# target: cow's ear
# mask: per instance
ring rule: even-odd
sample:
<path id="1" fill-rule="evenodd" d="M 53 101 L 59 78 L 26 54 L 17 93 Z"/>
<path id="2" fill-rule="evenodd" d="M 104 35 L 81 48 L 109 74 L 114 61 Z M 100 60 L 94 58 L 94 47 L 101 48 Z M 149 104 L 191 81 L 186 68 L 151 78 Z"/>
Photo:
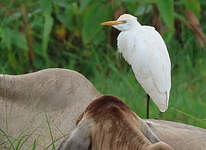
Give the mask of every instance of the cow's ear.
<path id="1" fill-rule="evenodd" d="M 159 142 L 148 146 L 147 149 L 150 150 L 174 150 L 172 147 L 167 144 L 163 142 Z"/>
<path id="2" fill-rule="evenodd" d="M 91 148 L 91 130 L 88 124 L 80 124 L 82 125 L 78 125 L 67 138 L 63 141 L 57 150 L 90 150 Z"/>
<path id="3" fill-rule="evenodd" d="M 144 135 L 150 142 L 154 144 L 155 143 L 159 142 L 160 140 L 156 134 L 152 131 L 150 127 L 147 123 L 146 121 L 141 119 L 141 125 L 140 129 L 141 131 Z"/>

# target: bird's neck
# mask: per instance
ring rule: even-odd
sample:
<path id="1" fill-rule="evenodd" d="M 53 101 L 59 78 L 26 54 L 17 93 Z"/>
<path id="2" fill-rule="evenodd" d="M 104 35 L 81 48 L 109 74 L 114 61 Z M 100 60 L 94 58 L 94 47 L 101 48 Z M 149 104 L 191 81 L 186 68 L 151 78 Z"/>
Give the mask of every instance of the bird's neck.
<path id="1" fill-rule="evenodd" d="M 137 20 L 136 23 L 135 23 L 137 27 L 141 27 L 142 26 Z"/>
<path id="2" fill-rule="evenodd" d="M 141 24 L 137 21 L 136 21 L 132 23 L 132 25 L 130 29 L 137 29 L 141 27 Z"/>

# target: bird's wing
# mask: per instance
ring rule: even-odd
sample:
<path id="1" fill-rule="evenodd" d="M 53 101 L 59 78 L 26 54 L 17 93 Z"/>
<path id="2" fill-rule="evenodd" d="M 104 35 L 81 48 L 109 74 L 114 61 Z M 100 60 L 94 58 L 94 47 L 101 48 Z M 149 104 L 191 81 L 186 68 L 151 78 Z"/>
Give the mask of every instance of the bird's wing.
<path id="1" fill-rule="evenodd" d="M 128 48 L 127 55 L 128 55 L 131 54 L 126 60 L 130 63 L 137 79 L 142 86 L 148 94 L 149 94 L 160 109 L 161 111 L 165 111 L 167 108 L 169 99 L 169 95 L 171 84 L 171 65 L 169 55 L 165 44 L 162 38 L 158 32 L 155 29 L 151 27 L 144 27 L 143 25 L 142 29 L 132 33 L 129 35 L 132 36 L 133 42 L 128 43 L 129 46 L 126 47 Z M 134 42 L 134 45 L 130 44 Z M 126 55 L 124 52 L 123 53 L 123 55 Z"/>
<path id="2" fill-rule="evenodd" d="M 153 81 L 155 85 L 159 92 L 163 93 L 169 91 L 171 86 L 171 65 L 169 56 L 166 45 L 165 44 L 160 34 L 152 27 L 147 26 L 143 26 L 142 29 L 135 33 L 136 32 L 133 33 L 137 35 L 132 39 L 135 41 L 131 42 L 136 44 L 132 47 L 133 51 L 132 55 L 130 60 L 126 60 L 131 62 L 129 63 L 132 64 L 133 70 L 137 70 L 135 74 L 136 74 L 143 79 L 144 78 L 152 78 Z M 131 48 L 131 43 L 130 46 Z"/>
<path id="3" fill-rule="evenodd" d="M 129 31 L 127 32 L 121 32 L 119 36 L 118 37 L 118 46 L 119 52 L 123 55 L 125 60 L 131 65 L 136 76 L 139 82 L 140 82 L 152 77 L 152 81 L 153 80 L 155 85 L 159 92 L 165 92 L 170 90 L 171 82 L 171 77 L 170 73 L 171 67 L 169 55 L 165 44 L 162 38 L 158 32 L 152 27 L 146 26 L 142 26 L 141 29 Z"/>
<path id="4" fill-rule="evenodd" d="M 169 56 L 166 45 L 165 45 L 164 41 L 159 33 L 154 29 L 149 29 L 151 30 L 145 30 L 148 31 L 148 35 L 146 34 L 145 34 L 148 45 L 146 46 L 148 51 L 149 51 L 149 59 L 150 63 L 149 64 L 149 68 L 151 72 L 153 81 L 154 81 L 155 87 L 156 85 L 160 93 L 161 92 L 168 92 L 170 91 L 171 83 L 171 64 Z M 148 29 L 148 27 L 144 27 L 147 29 Z"/>

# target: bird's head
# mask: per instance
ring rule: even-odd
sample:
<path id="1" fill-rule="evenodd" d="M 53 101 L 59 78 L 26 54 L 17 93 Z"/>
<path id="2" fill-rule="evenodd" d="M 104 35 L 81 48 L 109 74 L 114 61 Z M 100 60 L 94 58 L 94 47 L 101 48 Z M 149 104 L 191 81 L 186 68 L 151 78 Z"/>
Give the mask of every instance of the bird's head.
<path id="1" fill-rule="evenodd" d="M 104 22 L 100 25 L 114 26 L 113 27 L 121 31 L 126 31 L 131 29 L 136 28 L 139 26 L 141 26 L 137 20 L 137 18 L 136 17 L 129 14 L 125 14 L 121 15 L 117 20 L 113 21 L 110 21 Z"/>

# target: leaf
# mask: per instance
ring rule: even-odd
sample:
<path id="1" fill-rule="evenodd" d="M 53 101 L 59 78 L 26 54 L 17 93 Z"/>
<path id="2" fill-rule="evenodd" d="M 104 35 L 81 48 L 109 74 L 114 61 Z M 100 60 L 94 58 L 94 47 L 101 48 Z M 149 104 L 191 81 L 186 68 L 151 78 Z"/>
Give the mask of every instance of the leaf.
<path id="1" fill-rule="evenodd" d="M 146 9 L 146 6 L 144 5 L 140 5 L 137 9 L 135 13 L 136 16 L 142 16 L 144 13 Z"/>
<path id="2" fill-rule="evenodd" d="M 172 0 L 158 0 L 158 2 L 156 2 L 156 4 L 160 13 L 160 15 L 166 24 L 168 26 L 169 30 L 174 31 L 174 1 Z"/>
<path id="3" fill-rule="evenodd" d="M 2 39 L 2 45 L 4 45 L 7 49 L 11 49 L 12 43 L 12 33 L 10 29 L 6 27 L 4 28 L 3 29 L 2 27 L 0 36 Z"/>
<path id="4" fill-rule="evenodd" d="M 38 16 L 40 17 L 36 17 L 30 22 L 31 28 L 43 28 L 44 24 L 44 17 L 42 16 Z"/>
<path id="5" fill-rule="evenodd" d="M 92 1 L 93 0 L 81 0 L 80 7 L 81 10 L 85 9 Z"/>
<path id="6" fill-rule="evenodd" d="M 14 45 L 19 48 L 22 49 L 26 50 L 28 48 L 26 42 L 26 41 L 23 35 L 20 33 L 16 31 L 13 33 L 13 39 L 12 37 Z"/>
<path id="7" fill-rule="evenodd" d="M 134 5 L 134 2 L 140 2 L 142 0 L 120 0 L 123 2 L 133 2 Z"/>
<path id="8" fill-rule="evenodd" d="M 102 22 L 108 20 L 110 11 L 112 9 L 107 5 L 102 5 L 98 3 L 94 3 L 91 7 L 90 6 L 83 17 L 83 27 L 82 36 L 84 44 L 87 44 L 92 41 L 91 40 L 95 38 L 95 37 L 102 28 L 103 27 L 99 24 Z"/>
<path id="9" fill-rule="evenodd" d="M 67 1 L 63 0 L 52 0 L 53 4 L 60 7 L 67 8 L 68 5 L 71 5 L 69 4 L 76 1 L 74 0 L 65 0 Z"/>
<path id="10" fill-rule="evenodd" d="M 19 73 L 22 72 L 23 68 L 20 66 L 16 56 L 18 55 L 13 51 L 9 51 L 8 56 L 8 61 L 10 65 L 15 71 Z"/>
<path id="11" fill-rule="evenodd" d="M 136 3 L 135 5 L 135 3 L 130 1 L 126 1 L 125 4 L 125 5 L 127 9 L 130 14 L 135 14 L 135 13 L 137 10 L 138 8 Z"/>
<path id="12" fill-rule="evenodd" d="M 200 4 L 198 0 L 183 0 L 183 2 L 185 5 L 187 10 L 191 10 L 196 16 L 196 17 L 200 18 Z"/>
<path id="13" fill-rule="evenodd" d="M 40 7 L 44 13 L 49 14 L 51 13 L 52 9 L 52 1 L 50 0 L 41 0 L 39 1 L 40 3 Z"/>
<path id="14" fill-rule="evenodd" d="M 45 59 L 38 56 L 36 56 L 34 61 L 33 64 L 35 68 L 40 69 L 44 69 L 45 61 Z"/>
<path id="15" fill-rule="evenodd" d="M 72 14 L 70 18 L 70 16 L 66 16 L 66 14 L 57 14 L 57 19 L 63 24 L 70 30 L 72 30 Z"/>
<path id="16" fill-rule="evenodd" d="M 25 40 L 23 36 L 20 32 L 13 30 L 10 29 L 6 27 L 4 28 L 2 28 L 2 30 L 0 34 L 0 36 L 2 39 L 2 43 L 6 48 L 10 50 L 12 47 L 12 45 L 16 46 L 18 48 L 23 49 L 27 49 L 27 45 Z"/>
<path id="17" fill-rule="evenodd" d="M 67 6 L 65 13 L 57 14 L 57 19 L 66 26 L 69 30 L 74 31 L 74 30 L 76 27 L 76 22 L 75 18 L 78 13 L 78 9 L 77 5 L 74 4 L 72 5 Z"/>
<path id="18" fill-rule="evenodd" d="M 42 48 L 44 55 L 45 58 L 46 56 L 47 50 L 49 38 L 49 35 L 52 29 L 53 23 L 53 18 L 49 15 L 45 14 L 45 19 L 44 28 L 43 35 Z"/>
<path id="19" fill-rule="evenodd" d="M 92 42 L 93 42 L 93 44 L 98 46 L 101 42 L 102 44 L 102 40 L 103 42 L 106 38 L 106 36 L 104 32 L 99 32 L 95 37 Z"/>

